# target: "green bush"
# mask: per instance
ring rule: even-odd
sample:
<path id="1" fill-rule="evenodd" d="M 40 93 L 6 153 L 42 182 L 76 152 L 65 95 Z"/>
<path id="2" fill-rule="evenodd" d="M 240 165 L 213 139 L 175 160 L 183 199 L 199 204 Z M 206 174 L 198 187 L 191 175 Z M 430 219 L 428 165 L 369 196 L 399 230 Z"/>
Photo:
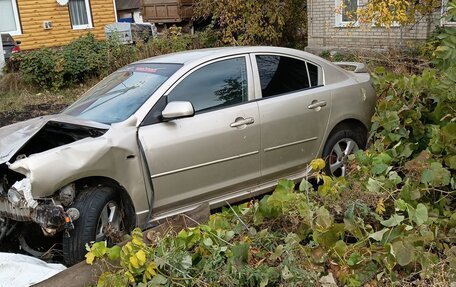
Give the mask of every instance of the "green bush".
<path id="1" fill-rule="evenodd" d="M 54 49 L 46 48 L 35 50 L 14 55 L 9 72 L 19 71 L 26 81 L 45 89 L 57 89 L 74 86 L 76 84 L 83 83 L 90 79 L 103 77 L 112 72 L 126 65 L 138 60 L 163 54 L 198 48 L 213 47 L 218 43 L 218 35 L 211 30 L 207 30 L 191 35 L 182 33 L 181 28 L 171 27 L 159 37 L 151 39 L 147 43 L 139 42 L 134 45 L 123 45 L 115 38 L 111 38 L 105 41 L 98 40 L 90 33 L 78 39 L 63 47 Z"/>
<path id="2" fill-rule="evenodd" d="M 64 68 L 62 72 L 64 76 L 64 78 L 68 85 L 81 82 L 89 78 L 95 77 L 106 74 L 108 70 L 107 52 L 109 47 L 106 42 L 98 41 L 93 34 L 88 34 L 88 35 L 80 38 L 63 47 L 60 51 L 63 58 Z"/>
<path id="3" fill-rule="evenodd" d="M 379 98 L 371 132 L 372 143 L 369 149 L 351 156 L 347 178 L 332 178 L 323 174 L 325 160 L 317 159 L 309 163 L 314 171 L 313 176 L 320 184 L 315 192 L 311 183 L 303 179 L 297 191 L 293 181 L 280 180 L 273 194 L 238 206 L 227 208 L 211 216 L 208 223 L 174 233 L 170 231 L 160 238 L 153 238 L 151 244 L 146 244 L 140 231 L 135 229 L 129 242 L 122 247 L 107 248 L 105 242 L 95 243 L 86 256 L 88 263 L 105 262 L 106 272 L 99 277 L 97 286 L 321 286 L 323 282 L 333 282 L 341 286 L 406 286 L 410 281 L 419 286 L 447 286 L 456 281 L 456 216 L 454 212 L 456 205 L 455 177 L 456 163 L 456 113 L 452 108 L 456 102 L 455 92 L 447 89 L 447 84 L 456 85 L 455 75 L 440 74 L 433 70 L 426 70 L 421 75 L 407 76 L 395 75 L 378 68 L 375 77 L 375 83 Z M 118 267 L 109 267 L 108 258 L 118 263 Z"/>
<path id="4" fill-rule="evenodd" d="M 58 88 L 64 85 L 64 80 L 63 74 L 64 68 L 64 61 L 60 51 L 55 49 L 44 48 L 25 54 L 20 54 L 19 63 L 19 70 L 25 80 L 27 80 L 42 87 L 53 87 Z"/>

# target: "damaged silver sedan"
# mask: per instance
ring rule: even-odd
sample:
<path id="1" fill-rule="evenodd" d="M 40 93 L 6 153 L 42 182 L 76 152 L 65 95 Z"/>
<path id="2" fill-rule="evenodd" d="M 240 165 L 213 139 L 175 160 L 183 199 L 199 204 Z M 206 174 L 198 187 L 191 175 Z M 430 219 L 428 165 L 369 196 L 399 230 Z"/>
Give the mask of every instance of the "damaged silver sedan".
<path id="1" fill-rule="evenodd" d="M 155 222 L 175 214 L 190 210 L 205 202 L 214 208 L 273 190 L 276 180 L 283 177 L 299 180 L 308 173 L 307 162 L 322 155 L 326 160 L 328 173 L 338 176 L 346 174 L 346 162 L 348 155 L 365 146 L 369 122 L 374 110 L 375 94 L 369 76 L 360 64 L 344 63 L 357 67 L 354 72 L 346 71 L 331 63 L 305 52 L 285 48 L 265 47 L 239 47 L 189 51 L 147 59 L 124 67 L 101 81 L 61 114 L 37 118 L 0 128 L 0 242 L 12 234 L 18 223 L 39 226 L 45 236 L 61 236 L 64 261 L 69 265 L 84 259 L 86 242 L 101 240 L 116 240 L 135 226 Z"/>

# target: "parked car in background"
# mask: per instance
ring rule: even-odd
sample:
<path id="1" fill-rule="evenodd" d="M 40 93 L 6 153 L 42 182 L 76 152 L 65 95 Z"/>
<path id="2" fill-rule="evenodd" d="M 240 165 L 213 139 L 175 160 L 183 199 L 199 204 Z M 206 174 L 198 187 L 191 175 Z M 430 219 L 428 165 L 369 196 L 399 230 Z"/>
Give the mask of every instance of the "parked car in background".
<path id="1" fill-rule="evenodd" d="M 10 58 L 12 54 L 16 53 L 21 51 L 19 45 L 22 43 L 19 41 L 15 41 L 11 35 L 7 33 L 2 33 L 1 35 L 2 39 L 3 51 L 5 58 L 6 61 Z"/>
<path id="2" fill-rule="evenodd" d="M 195 208 L 205 202 L 213 208 L 271 191 L 281 177 L 299 181 L 309 173 L 308 162 L 317 157 L 325 157 L 328 173 L 338 176 L 345 175 L 348 155 L 365 147 L 371 117 L 374 111 L 376 98 L 369 74 L 357 63 L 342 63 L 355 66 L 355 72 L 347 71 L 321 58 L 302 51 L 275 47 L 231 47 L 189 51 L 149 58 L 126 66 L 108 76 L 59 115 L 41 117 L 0 128 L 0 230 L 6 230 L 3 234 L 17 234 L 10 231 L 17 222 L 38 224 L 46 235 L 53 236 L 64 233 L 63 240 L 64 260 L 70 265 L 82 260 L 86 252 L 85 243 L 95 240 L 102 240 L 147 222 L 156 221 Z"/>

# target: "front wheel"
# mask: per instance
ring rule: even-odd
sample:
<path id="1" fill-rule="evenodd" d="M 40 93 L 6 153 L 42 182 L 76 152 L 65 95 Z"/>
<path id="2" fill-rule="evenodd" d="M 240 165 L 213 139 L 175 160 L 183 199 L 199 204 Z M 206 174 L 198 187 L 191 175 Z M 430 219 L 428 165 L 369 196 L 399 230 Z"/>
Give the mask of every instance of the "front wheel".
<path id="1" fill-rule="evenodd" d="M 113 244 L 112 238 L 118 237 L 125 229 L 123 225 L 123 213 L 121 209 L 120 198 L 114 189 L 105 186 L 89 187 L 80 193 L 76 199 L 72 207 L 78 209 L 80 213 L 79 219 L 74 222 L 74 229 L 69 231 L 69 236 L 64 235 L 63 242 L 63 248 L 64 260 L 67 265 L 73 265 L 83 260 L 87 251 L 86 252 L 85 244 L 94 241 L 100 241 L 107 240 L 109 245 Z"/>
<path id="2" fill-rule="evenodd" d="M 356 153 L 359 149 L 363 149 L 365 147 L 367 139 L 365 134 L 358 130 L 354 130 L 346 128 L 342 128 L 344 129 L 337 130 L 330 135 L 327 141 L 323 150 L 323 157 L 325 160 L 326 165 L 325 167 L 325 171 L 328 175 L 339 176 L 346 176 L 347 170 L 347 161 L 350 154 Z"/>

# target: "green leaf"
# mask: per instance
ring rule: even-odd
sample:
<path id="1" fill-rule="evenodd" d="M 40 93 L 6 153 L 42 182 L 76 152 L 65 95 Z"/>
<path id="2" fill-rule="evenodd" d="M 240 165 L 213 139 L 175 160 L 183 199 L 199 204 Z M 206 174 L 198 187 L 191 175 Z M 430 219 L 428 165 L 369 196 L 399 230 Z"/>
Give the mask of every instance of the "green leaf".
<path id="1" fill-rule="evenodd" d="M 270 260 L 274 261 L 278 259 L 282 254 L 284 250 L 284 246 L 282 245 L 278 245 L 273 253 L 271 254 L 270 259 Z"/>
<path id="2" fill-rule="evenodd" d="M 350 266 L 354 266 L 362 262 L 363 259 L 361 255 L 357 252 L 353 252 L 350 256 L 347 261 L 347 264 Z"/>
<path id="3" fill-rule="evenodd" d="M 272 206 L 272 204 L 269 204 L 269 200 L 271 197 L 270 195 L 266 195 L 260 200 L 259 205 L 259 211 L 263 217 L 264 216 L 266 218 L 273 219 L 278 217 L 281 212 L 281 208 L 277 206 Z"/>
<path id="4" fill-rule="evenodd" d="M 432 162 L 430 168 L 426 169 L 423 173 L 421 179 L 422 183 L 431 185 L 435 187 L 438 187 L 448 185 L 450 182 L 451 174 L 447 169 L 443 168 L 442 164 L 438 162 Z"/>
<path id="5" fill-rule="evenodd" d="M 372 171 L 374 175 L 379 175 L 383 173 L 388 169 L 389 165 L 382 163 L 378 163 L 380 164 L 374 164 L 372 168 Z"/>
<path id="6" fill-rule="evenodd" d="M 371 238 L 377 241 L 381 241 L 385 233 L 389 231 L 391 229 L 387 228 L 385 228 L 381 230 L 376 232 L 369 235 L 369 238 Z"/>
<path id="7" fill-rule="evenodd" d="M 334 250 L 340 257 L 344 257 L 344 255 L 347 250 L 347 244 L 342 240 L 338 240 L 340 241 L 337 241 L 333 248 L 334 248 Z"/>
<path id="8" fill-rule="evenodd" d="M 113 261 L 118 260 L 120 257 L 121 247 L 120 247 L 116 245 L 108 249 L 107 252 L 108 258 Z"/>
<path id="9" fill-rule="evenodd" d="M 373 158 L 372 160 L 373 164 L 381 164 L 381 163 L 389 165 L 390 164 L 392 160 L 391 156 L 386 153 L 380 153 L 380 154 L 374 157 Z"/>
<path id="10" fill-rule="evenodd" d="M 367 190 L 373 193 L 378 193 L 383 185 L 383 183 L 375 179 L 371 178 L 370 177 L 366 186 Z"/>
<path id="11" fill-rule="evenodd" d="M 452 156 L 448 156 L 444 158 L 445 164 L 450 168 L 454 170 L 456 170 L 456 155 L 450 155 Z"/>
<path id="12" fill-rule="evenodd" d="M 417 224 L 419 226 L 426 222 L 428 219 L 428 211 L 425 205 L 421 203 L 419 203 L 416 208 L 415 213 L 414 220 Z"/>
<path id="13" fill-rule="evenodd" d="M 238 265 L 243 265 L 247 263 L 248 259 L 248 253 L 250 246 L 249 244 L 239 244 L 231 247 L 233 262 Z"/>
<path id="14" fill-rule="evenodd" d="M 91 250 L 95 257 L 101 258 L 102 256 L 106 254 L 107 249 L 107 245 L 106 241 L 99 241 L 101 242 L 96 242 L 92 245 Z"/>
<path id="15" fill-rule="evenodd" d="M 158 274 L 152 278 L 153 279 L 149 281 L 149 285 L 147 285 L 153 287 L 158 286 L 163 286 L 167 284 L 168 283 L 168 279 L 165 277 L 159 274 Z"/>
<path id="16" fill-rule="evenodd" d="M 187 270 L 191 268 L 192 266 L 192 257 L 188 254 L 184 256 L 181 261 L 181 265 L 184 270 Z"/>
<path id="17" fill-rule="evenodd" d="M 397 241 L 392 243 L 392 248 L 393 252 L 398 264 L 402 266 L 405 266 L 409 264 L 413 261 L 414 253 L 414 248 L 412 244 L 406 243 L 403 241 Z"/>
<path id="18" fill-rule="evenodd" d="M 306 180 L 304 179 L 303 178 L 299 186 L 299 191 L 303 192 L 305 191 L 312 190 L 313 188 L 312 184 Z"/>
<path id="19" fill-rule="evenodd" d="M 203 239 L 203 244 L 208 247 L 212 246 L 213 244 L 213 242 L 211 238 L 209 237 Z"/>
<path id="20" fill-rule="evenodd" d="M 391 227 L 399 225 L 405 218 L 405 217 L 401 215 L 393 214 L 389 219 L 381 221 L 380 223 L 385 226 L 387 227 Z"/>
<path id="21" fill-rule="evenodd" d="M 277 192 L 285 192 L 290 193 L 294 191 L 295 184 L 293 180 L 284 179 L 280 179 L 275 190 Z"/>
<path id="22" fill-rule="evenodd" d="M 284 280 L 286 281 L 294 277 L 293 274 L 292 274 L 287 266 L 285 266 L 282 270 L 281 274 L 283 279 Z"/>
<path id="23" fill-rule="evenodd" d="M 329 228 L 332 224 L 332 219 L 330 214 L 328 210 L 324 207 L 320 207 L 317 211 L 316 213 L 317 217 L 315 223 L 317 226 L 324 230 Z"/>

